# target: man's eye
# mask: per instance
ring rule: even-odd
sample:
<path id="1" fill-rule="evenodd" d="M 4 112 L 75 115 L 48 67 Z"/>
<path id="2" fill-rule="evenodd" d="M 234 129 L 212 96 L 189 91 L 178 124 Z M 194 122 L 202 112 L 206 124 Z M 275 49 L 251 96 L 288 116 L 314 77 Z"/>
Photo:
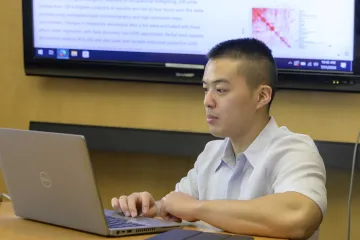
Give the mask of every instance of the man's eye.
<path id="1" fill-rule="evenodd" d="M 222 89 L 217 89 L 217 92 L 222 93 L 224 93 L 228 90 Z"/>
<path id="2" fill-rule="evenodd" d="M 204 88 L 202 89 L 206 92 L 208 92 L 208 88 Z"/>

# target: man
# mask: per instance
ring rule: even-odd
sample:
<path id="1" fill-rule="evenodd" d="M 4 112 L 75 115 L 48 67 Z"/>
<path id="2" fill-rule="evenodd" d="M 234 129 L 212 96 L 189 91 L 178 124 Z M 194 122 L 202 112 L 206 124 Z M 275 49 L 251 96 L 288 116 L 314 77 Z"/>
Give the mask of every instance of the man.
<path id="1" fill-rule="evenodd" d="M 258 235 L 294 239 L 317 239 L 317 233 L 327 207 L 326 186 L 326 173 L 323 161 L 312 139 L 305 135 L 293 133 L 284 127 L 278 127 L 274 118 L 269 116 L 269 109 L 274 96 L 277 79 L 277 69 L 270 49 L 263 43 L 255 39 L 236 39 L 223 42 L 214 47 L 208 54 L 209 60 L 206 67 L 203 79 L 203 85 L 205 92 L 204 104 L 206 109 L 206 118 L 211 134 L 225 139 L 209 142 L 198 158 L 194 166 L 176 186 L 176 191 L 170 193 L 157 203 L 148 192 L 137 193 L 112 199 L 113 208 L 123 211 L 126 215 L 135 217 L 141 215 L 151 217 L 160 216 L 167 220 L 180 221 L 202 221 L 228 232 L 247 235 Z"/>

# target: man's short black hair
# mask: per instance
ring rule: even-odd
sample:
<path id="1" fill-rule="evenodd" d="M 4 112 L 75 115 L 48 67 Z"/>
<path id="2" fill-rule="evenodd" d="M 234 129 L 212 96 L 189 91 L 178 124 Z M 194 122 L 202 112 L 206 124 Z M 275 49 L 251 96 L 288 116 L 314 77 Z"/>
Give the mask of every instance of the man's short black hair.
<path id="1" fill-rule="evenodd" d="M 251 89 L 254 89 L 260 85 L 263 84 L 269 85 L 272 89 L 272 94 L 270 103 L 268 105 L 269 109 L 275 95 L 276 87 L 278 79 L 277 69 L 275 61 L 272 55 L 272 51 L 266 44 L 259 40 L 254 38 L 243 38 L 239 39 L 234 39 L 225 41 L 218 44 L 210 50 L 207 56 L 210 60 L 212 59 L 227 58 L 238 60 L 244 60 L 248 63 L 244 68 L 242 63 L 239 71 L 241 75 L 245 77 L 248 84 Z"/>

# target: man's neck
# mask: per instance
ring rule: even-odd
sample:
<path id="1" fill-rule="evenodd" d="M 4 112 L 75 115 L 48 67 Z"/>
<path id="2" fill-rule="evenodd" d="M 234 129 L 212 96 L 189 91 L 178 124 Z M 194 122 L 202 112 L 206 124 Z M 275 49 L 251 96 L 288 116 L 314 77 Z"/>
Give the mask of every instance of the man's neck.
<path id="1" fill-rule="evenodd" d="M 269 116 L 265 116 L 267 117 L 258 118 L 258 120 L 254 122 L 253 123 L 249 129 L 245 132 L 244 132 L 239 136 L 238 137 L 230 138 L 235 154 L 236 155 L 237 155 L 242 152 L 243 152 L 248 148 L 269 122 L 270 118 Z"/>

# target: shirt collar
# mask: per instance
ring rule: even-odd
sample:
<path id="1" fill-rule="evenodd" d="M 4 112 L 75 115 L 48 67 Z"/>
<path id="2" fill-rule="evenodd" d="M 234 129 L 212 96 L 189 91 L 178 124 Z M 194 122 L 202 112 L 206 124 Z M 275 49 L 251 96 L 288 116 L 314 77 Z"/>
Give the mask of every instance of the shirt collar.
<path id="1" fill-rule="evenodd" d="M 279 128 L 274 118 L 272 116 L 268 123 L 265 127 L 251 144 L 244 152 L 239 154 L 244 154 L 246 158 L 253 167 L 255 167 L 258 159 L 265 147 L 273 138 Z M 231 142 L 229 138 L 224 139 L 223 151 L 221 160 L 215 170 L 218 170 L 220 166 L 224 163 L 231 167 L 235 166 L 236 158 Z"/>
<path id="2" fill-rule="evenodd" d="M 247 158 L 252 166 L 254 167 L 256 164 L 259 157 L 266 148 L 270 141 L 275 137 L 277 132 L 279 128 L 274 118 L 272 116 L 266 126 L 252 143 L 245 151 L 244 153 Z"/>
<path id="3" fill-rule="evenodd" d="M 228 165 L 228 166 L 233 167 L 235 166 L 236 160 L 235 152 L 234 152 L 232 144 L 229 138 L 226 138 L 225 141 L 225 145 L 221 159 L 221 162 L 223 162 Z"/>

